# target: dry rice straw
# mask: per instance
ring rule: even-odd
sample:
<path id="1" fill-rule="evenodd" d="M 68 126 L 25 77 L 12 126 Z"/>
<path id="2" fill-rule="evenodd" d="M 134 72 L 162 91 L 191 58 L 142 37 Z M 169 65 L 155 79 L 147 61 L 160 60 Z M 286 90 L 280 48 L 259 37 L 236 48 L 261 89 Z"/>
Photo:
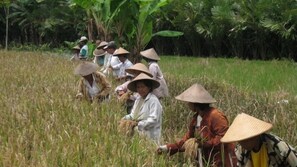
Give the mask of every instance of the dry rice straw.
<path id="1" fill-rule="evenodd" d="M 119 125 L 118 128 L 118 132 L 119 132 L 125 135 L 129 136 L 133 136 L 134 132 L 133 128 L 134 128 L 136 124 L 137 126 L 137 122 L 132 120 L 121 120 Z"/>

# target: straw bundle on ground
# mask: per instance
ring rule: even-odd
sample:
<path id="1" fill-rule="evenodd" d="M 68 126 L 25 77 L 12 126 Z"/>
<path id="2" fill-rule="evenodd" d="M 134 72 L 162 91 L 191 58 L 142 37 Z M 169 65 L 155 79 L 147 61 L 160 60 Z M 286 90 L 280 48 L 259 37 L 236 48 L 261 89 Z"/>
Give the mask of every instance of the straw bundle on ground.
<path id="1" fill-rule="evenodd" d="M 189 159 L 193 161 L 197 158 L 198 154 L 198 143 L 196 139 L 197 138 L 192 138 L 188 139 L 183 145 L 184 150 L 185 148 L 184 156 Z"/>
<path id="2" fill-rule="evenodd" d="M 137 124 L 137 122 L 132 120 L 121 120 L 119 125 L 118 128 L 118 132 L 119 132 L 125 135 L 129 136 L 133 136 L 134 132 L 134 128 Z"/>

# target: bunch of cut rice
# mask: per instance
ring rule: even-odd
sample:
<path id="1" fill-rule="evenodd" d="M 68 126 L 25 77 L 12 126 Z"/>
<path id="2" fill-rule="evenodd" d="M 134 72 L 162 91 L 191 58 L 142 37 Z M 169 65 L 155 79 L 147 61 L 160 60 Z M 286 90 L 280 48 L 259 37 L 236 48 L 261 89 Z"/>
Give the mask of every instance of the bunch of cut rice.
<path id="1" fill-rule="evenodd" d="M 134 128 L 137 124 L 137 122 L 132 120 L 121 120 L 119 125 L 118 128 L 118 132 L 119 132 L 125 135 L 129 136 L 133 136 L 134 132 Z"/>
<path id="2" fill-rule="evenodd" d="M 182 147 L 186 150 L 185 151 L 184 154 L 185 158 L 192 160 L 190 161 L 195 161 L 196 157 L 197 159 L 198 153 L 198 145 L 199 145 L 196 138 L 191 138 L 189 139 L 184 143 Z"/>
<path id="3" fill-rule="evenodd" d="M 129 92 L 125 92 L 125 93 L 121 95 L 118 99 L 119 103 L 123 105 L 127 102 L 126 101 L 130 98 L 130 96 Z"/>

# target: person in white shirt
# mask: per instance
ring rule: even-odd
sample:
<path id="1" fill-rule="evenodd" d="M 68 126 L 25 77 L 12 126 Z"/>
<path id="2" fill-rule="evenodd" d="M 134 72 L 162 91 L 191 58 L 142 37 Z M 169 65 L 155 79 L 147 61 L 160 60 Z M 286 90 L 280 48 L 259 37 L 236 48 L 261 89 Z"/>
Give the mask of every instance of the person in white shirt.
<path id="1" fill-rule="evenodd" d="M 160 82 L 160 87 L 156 89 L 155 89 L 153 93 L 159 98 L 168 97 L 169 95 L 168 87 L 166 83 L 165 79 L 161 70 L 157 62 L 161 59 L 153 48 L 151 48 L 140 52 L 141 56 L 143 56 L 144 60 L 148 63 L 149 69 L 149 70 L 153 76 L 153 78 Z"/>
<path id="2" fill-rule="evenodd" d="M 107 52 L 105 56 L 105 61 L 103 69 L 100 70 L 106 75 L 108 75 L 117 76 L 119 72 L 119 69 L 115 69 L 114 71 L 111 67 L 117 65 L 121 63 L 121 62 L 117 56 L 113 56 L 114 53 L 117 49 L 117 47 L 114 41 L 110 41 L 103 49 Z"/>
<path id="3" fill-rule="evenodd" d="M 131 113 L 127 115 L 122 118 L 124 120 L 133 120 L 137 122 L 134 126 L 134 130 L 138 132 L 139 134 L 147 137 L 153 140 L 156 144 L 160 144 L 161 132 L 162 126 L 162 118 L 163 110 L 158 98 L 151 92 L 161 84 L 158 81 L 143 73 L 141 73 L 128 84 L 128 89 L 133 92 L 137 92 L 140 96 L 136 100 L 133 106 Z"/>
<path id="4" fill-rule="evenodd" d="M 129 91 L 127 87 L 130 82 L 131 82 L 133 78 L 137 77 L 140 73 L 144 73 L 151 77 L 152 77 L 152 75 L 144 64 L 140 63 L 136 63 L 136 64 L 124 70 L 132 76 L 128 75 L 125 82 L 115 88 L 115 92 L 117 96 L 118 101 L 125 106 L 127 113 L 130 114 L 131 112 L 131 110 L 135 101 L 139 96 L 140 95 L 136 92 L 133 92 Z"/>
<path id="5" fill-rule="evenodd" d="M 125 81 L 128 75 L 132 76 L 130 75 L 132 74 L 127 73 L 125 70 L 130 67 L 133 66 L 132 62 L 128 59 L 128 55 L 130 54 L 128 51 L 123 48 L 120 47 L 120 48 L 115 51 L 113 55 L 118 57 L 121 62 L 120 64 L 117 64 L 113 66 L 111 66 L 112 70 L 120 69 L 119 70 L 119 71 L 116 77 L 116 80 L 121 81 Z"/>

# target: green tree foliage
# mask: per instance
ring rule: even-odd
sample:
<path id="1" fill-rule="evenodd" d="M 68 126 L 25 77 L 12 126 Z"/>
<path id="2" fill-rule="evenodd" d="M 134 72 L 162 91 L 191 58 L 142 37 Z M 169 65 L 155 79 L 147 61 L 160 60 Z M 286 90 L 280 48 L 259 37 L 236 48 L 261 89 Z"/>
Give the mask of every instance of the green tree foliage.
<path id="1" fill-rule="evenodd" d="M 164 54 L 168 53 L 183 54 L 198 56 L 211 56 L 238 57 L 246 59 L 261 59 L 288 58 L 297 60 L 296 34 L 297 12 L 297 1 L 293 0 L 284 1 L 280 0 L 159 0 L 18 0 L 10 1 L 1 1 L 0 34 L 4 35 L 6 30 L 10 29 L 10 42 L 40 44 L 47 43 L 51 46 L 60 46 L 65 41 L 74 41 L 82 35 L 88 34 L 89 39 L 114 40 L 133 53 L 137 61 L 137 54 L 149 44 L 157 48 L 167 47 Z M 165 32 L 157 33 L 164 30 L 169 30 L 165 36 L 177 37 L 175 31 L 179 32 L 178 38 L 170 39 L 164 37 Z M 5 17 L 8 9 L 10 9 L 9 17 Z M 157 35 L 163 33 L 163 38 Z M 0 43 L 5 44 L 3 38 Z M 8 23 L 8 28 L 5 28 L 6 23 Z"/>

